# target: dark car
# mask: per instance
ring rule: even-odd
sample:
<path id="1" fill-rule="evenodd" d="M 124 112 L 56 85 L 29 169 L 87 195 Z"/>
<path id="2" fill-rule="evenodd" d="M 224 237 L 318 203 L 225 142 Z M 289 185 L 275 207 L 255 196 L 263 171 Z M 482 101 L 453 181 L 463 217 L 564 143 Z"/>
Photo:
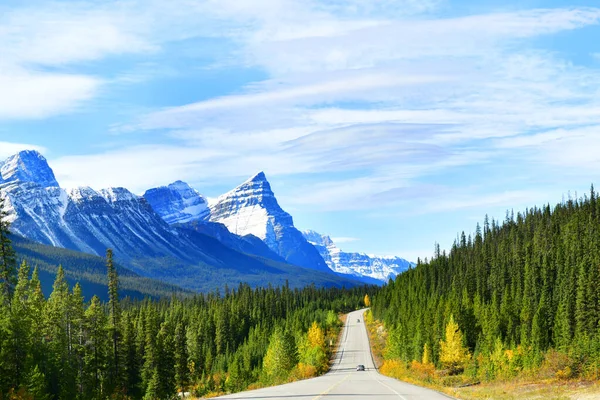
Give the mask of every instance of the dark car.
<path id="1" fill-rule="evenodd" d="M 360 319 L 357 319 L 357 323 L 360 323 Z"/>
<path id="2" fill-rule="evenodd" d="M 365 371 L 365 366 L 361 364 L 357 366 L 356 371 Z"/>

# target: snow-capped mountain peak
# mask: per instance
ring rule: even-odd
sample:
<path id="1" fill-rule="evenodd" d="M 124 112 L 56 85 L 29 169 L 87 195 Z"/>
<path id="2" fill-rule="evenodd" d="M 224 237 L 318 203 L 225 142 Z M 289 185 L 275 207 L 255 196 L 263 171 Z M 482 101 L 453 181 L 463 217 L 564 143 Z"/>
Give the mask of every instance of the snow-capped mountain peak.
<path id="1" fill-rule="evenodd" d="M 268 183 L 266 176 L 264 172 L 265 171 L 260 171 L 251 177 L 246 181 L 243 183 L 256 182 L 264 182 Z"/>
<path id="2" fill-rule="evenodd" d="M 55 178 L 53 171 L 49 166 L 46 159 L 38 152 L 34 150 L 24 150 L 8 158 L 1 164 L 0 171 L 0 183 L 5 182 L 33 182 L 38 184 L 43 187 L 58 187 L 59 185 Z"/>
<path id="3" fill-rule="evenodd" d="M 278 203 L 264 172 L 259 172 L 234 189 L 219 197 L 216 203 L 210 206 L 210 221 L 224 224 L 230 232 L 242 236 L 251 234 L 263 240 L 269 248 L 289 262 L 294 264 L 325 271 L 329 271 L 323 259 L 312 245 L 306 241 L 301 232 L 294 227 L 292 216 L 283 210 Z"/>
<path id="4" fill-rule="evenodd" d="M 128 190 L 128 189 L 120 187 L 113 188 L 109 188 L 100 190 L 100 194 L 107 202 L 111 203 L 115 203 L 121 201 L 132 201 L 140 199 L 139 197 Z"/>
<path id="5" fill-rule="evenodd" d="M 371 256 L 361 253 L 351 253 L 345 252 L 338 248 L 330 237 L 311 230 L 306 230 L 302 233 L 308 241 L 315 246 L 329 267 L 329 268 L 338 273 L 349 274 L 357 276 L 365 276 L 376 279 L 384 283 L 389 279 L 412 267 L 414 264 L 406 260 L 399 257 L 389 257 Z"/>
<path id="6" fill-rule="evenodd" d="M 184 223 L 197 220 L 203 220 L 207 218 L 209 214 L 208 202 L 201 194 L 186 183 L 179 180 L 166 186 L 150 189 L 145 192 L 143 196 L 153 209 L 158 214 L 169 224 L 180 223 Z"/>

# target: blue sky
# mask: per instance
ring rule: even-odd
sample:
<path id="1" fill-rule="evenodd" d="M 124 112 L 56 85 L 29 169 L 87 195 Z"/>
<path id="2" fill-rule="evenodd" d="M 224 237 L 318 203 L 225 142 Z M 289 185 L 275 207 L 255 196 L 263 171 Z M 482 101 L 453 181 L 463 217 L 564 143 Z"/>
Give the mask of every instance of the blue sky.
<path id="1" fill-rule="evenodd" d="M 35 148 L 46 154 L 62 186 L 124 186 L 137 193 L 182 178 L 208 197 L 215 197 L 264 169 L 283 208 L 291 212 L 299 229 L 311 228 L 338 239 L 341 249 L 410 258 L 431 256 L 435 241 L 447 249 L 460 230 L 471 232 L 486 213 L 502 220 L 506 210 L 558 202 L 569 193 L 583 195 L 600 174 L 600 11 L 597 1 L 523 0 L 376 0 L 230 0 L 27 1 L 3 0 L 0 7 L 0 158 L 23 148 Z"/>

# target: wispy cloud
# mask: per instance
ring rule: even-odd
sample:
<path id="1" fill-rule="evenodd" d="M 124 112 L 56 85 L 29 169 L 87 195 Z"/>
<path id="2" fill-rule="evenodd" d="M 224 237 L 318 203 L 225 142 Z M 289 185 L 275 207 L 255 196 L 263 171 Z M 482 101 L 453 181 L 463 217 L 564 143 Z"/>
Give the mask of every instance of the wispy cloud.
<path id="1" fill-rule="evenodd" d="M 147 144 L 152 136 L 154 145 L 135 145 L 97 154 L 54 159 L 56 172 L 65 185 L 124 185 L 138 191 L 179 178 L 201 183 L 212 178 L 234 183 L 252 171 L 266 170 L 270 177 L 299 177 L 299 184 L 286 188 L 281 195 L 290 205 L 317 207 L 322 210 L 350 209 L 397 204 L 412 196 L 410 192 L 435 187 L 432 176 L 442 180 L 451 171 L 486 168 L 488 180 L 501 175 L 503 161 L 525 153 L 543 165 L 571 168 L 596 164 L 594 133 L 600 125 L 600 72 L 597 67 L 577 65 L 556 52 L 531 46 L 532 39 L 598 24 L 600 9 L 580 7 L 525 10 L 454 17 L 445 16 L 439 11 L 440 1 L 325 2 L 288 0 L 171 2 L 168 7 L 162 1 L 94 3 L 60 3 L 60 7 L 19 10 L 0 17 L 7 29 L 0 32 L 0 47 L 7 50 L 5 73 L 0 85 L 12 89 L 0 95 L 0 118 L 39 118 L 71 111 L 98 95 L 109 82 L 128 81 L 125 74 L 120 80 L 76 70 L 75 66 L 111 57 L 157 55 L 176 42 L 201 37 L 219 38 L 232 44 L 234 51 L 220 57 L 241 68 L 259 68 L 269 79 L 251 83 L 230 94 L 158 109 L 117 126 L 114 132 Z M 495 198 L 514 199 L 529 195 L 516 189 L 509 193 L 488 194 L 486 205 Z M 458 181 L 458 185 L 486 186 L 485 182 L 465 172 L 470 183 Z M 467 198 L 447 203 L 445 210 L 469 203 Z M 156 160 L 171 160 L 167 167 Z M 125 176 L 117 171 L 131 171 Z"/>
<path id="2" fill-rule="evenodd" d="M 17 143 L 11 142 L 0 141 L 0 161 L 4 161 L 4 159 L 22 150 L 27 150 L 29 149 L 36 150 L 42 153 L 46 153 L 46 148 L 32 144 Z"/>

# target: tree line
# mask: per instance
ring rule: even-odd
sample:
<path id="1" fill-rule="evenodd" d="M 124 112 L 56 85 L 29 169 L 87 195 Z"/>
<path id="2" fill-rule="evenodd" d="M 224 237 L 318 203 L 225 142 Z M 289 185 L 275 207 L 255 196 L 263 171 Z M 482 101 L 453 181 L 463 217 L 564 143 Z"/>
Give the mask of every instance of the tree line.
<path id="1" fill-rule="evenodd" d="M 431 260 L 419 261 L 416 267 L 398 276 L 377 293 L 373 301 L 373 316 L 384 322 L 388 332 L 385 355 L 389 365 L 395 363 L 405 368 L 424 368 L 427 363 L 450 374 L 464 374 L 480 380 L 507 379 L 521 374 L 539 372 L 551 367 L 553 376 L 564 377 L 582 376 L 597 379 L 600 369 L 600 203 L 592 185 L 590 193 L 582 198 L 568 199 L 553 207 L 549 205 L 519 213 L 508 212 L 503 222 L 486 217 L 482 227 L 478 224 L 474 234 L 467 236 L 464 232 L 458 236 L 448 254 L 437 246 Z"/>
<path id="2" fill-rule="evenodd" d="M 143 399 L 154 400 L 175 398 L 178 393 L 199 396 L 237 391 L 315 376 L 327 370 L 333 344 L 341 326 L 339 315 L 363 306 L 365 292 L 372 293 L 373 288 L 367 287 L 346 289 L 309 287 L 291 290 L 288 286 L 256 288 L 241 283 L 234 291 L 226 287 L 223 294 L 218 291 L 181 298 L 174 295 L 170 298 L 135 300 L 119 298 L 119 281 L 110 250 L 107 251 L 108 301 L 103 303 L 97 295 L 86 303 L 79 284 L 69 287 L 62 267 L 58 267 L 52 292 L 47 299 L 42 292 L 38 271 L 23 260 L 17 269 L 17 258 L 11 246 L 8 223 L 0 201 L 0 329 L 0 399 Z"/>

